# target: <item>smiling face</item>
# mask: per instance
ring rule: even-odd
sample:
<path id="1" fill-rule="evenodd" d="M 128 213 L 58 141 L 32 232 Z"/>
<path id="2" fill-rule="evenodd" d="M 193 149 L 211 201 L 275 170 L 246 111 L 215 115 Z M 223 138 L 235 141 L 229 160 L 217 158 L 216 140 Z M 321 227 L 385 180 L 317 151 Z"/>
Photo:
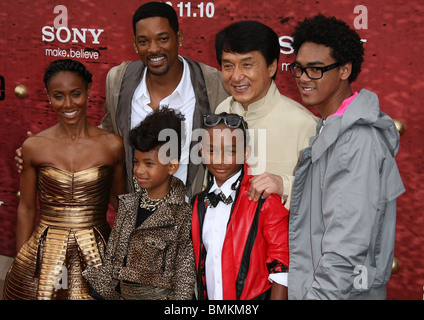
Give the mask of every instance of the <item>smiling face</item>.
<path id="1" fill-rule="evenodd" d="M 163 198 L 169 193 L 171 177 L 178 169 L 178 162 L 171 162 L 163 164 L 160 160 L 158 154 L 159 154 L 158 149 L 155 149 L 145 152 L 135 149 L 134 156 L 134 162 L 133 173 L 140 187 L 147 190 L 150 198 L 155 199 Z"/>
<path id="2" fill-rule="evenodd" d="M 136 23 L 136 32 L 133 39 L 133 44 L 135 49 L 138 53 L 141 60 L 148 69 L 151 74 L 159 76 L 165 74 L 178 63 L 178 46 L 183 43 L 184 39 L 183 33 L 180 30 L 176 35 L 174 30 L 171 28 L 167 19 L 162 17 L 150 17 L 141 20 Z"/>
<path id="3" fill-rule="evenodd" d="M 87 85 L 83 78 L 74 72 L 66 71 L 61 71 L 52 76 L 49 81 L 46 90 L 52 105 L 60 120 L 70 124 L 75 124 L 86 117 L 87 100 L 91 90 L 91 83 Z"/>
<path id="4" fill-rule="evenodd" d="M 272 78 L 276 71 L 277 65 L 276 59 L 272 64 L 268 66 L 264 57 L 259 51 L 254 51 L 244 54 L 225 52 L 222 55 L 222 73 L 226 88 L 231 94 L 235 100 L 242 104 L 242 106 L 247 110 L 248 105 L 261 99 L 266 95 L 271 84 Z"/>
<path id="5" fill-rule="evenodd" d="M 324 73 L 322 78 L 317 80 L 310 79 L 304 71 L 301 77 L 296 79 L 303 103 L 309 106 L 314 106 L 324 118 L 336 111 L 344 99 L 350 96 L 352 93 L 348 79 L 351 72 L 351 64 L 349 64 L 335 68 Z M 300 48 L 296 57 L 296 65 L 303 67 L 324 67 L 338 62 L 331 56 L 331 49 L 323 45 L 310 42 L 305 42 Z"/>
<path id="6" fill-rule="evenodd" d="M 201 152 L 209 171 L 214 175 L 217 185 L 220 186 L 227 180 L 240 170 L 243 165 L 246 158 L 246 152 L 244 148 L 244 135 L 241 128 L 232 129 L 221 123 L 213 127 L 207 128 L 202 144 Z"/>

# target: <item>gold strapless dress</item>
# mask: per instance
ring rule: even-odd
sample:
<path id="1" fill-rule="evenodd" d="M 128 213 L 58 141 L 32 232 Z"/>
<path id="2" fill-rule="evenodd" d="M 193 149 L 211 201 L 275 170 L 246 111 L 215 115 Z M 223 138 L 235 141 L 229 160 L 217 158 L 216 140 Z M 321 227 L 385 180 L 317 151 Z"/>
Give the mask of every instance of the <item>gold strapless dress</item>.
<path id="1" fill-rule="evenodd" d="M 109 166 L 99 166 L 74 173 L 49 165 L 40 165 L 38 175 L 40 214 L 39 221 L 29 239 L 20 250 L 7 274 L 4 295 L 4 299 L 21 299 L 25 300 L 46 299 L 90 299 L 86 282 L 81 273 L 88 266 L 97 266 L 101 264 L 106 242 L 110 232 L 110 228 L 106 219 L 113 177 L 113 168 Z"/>

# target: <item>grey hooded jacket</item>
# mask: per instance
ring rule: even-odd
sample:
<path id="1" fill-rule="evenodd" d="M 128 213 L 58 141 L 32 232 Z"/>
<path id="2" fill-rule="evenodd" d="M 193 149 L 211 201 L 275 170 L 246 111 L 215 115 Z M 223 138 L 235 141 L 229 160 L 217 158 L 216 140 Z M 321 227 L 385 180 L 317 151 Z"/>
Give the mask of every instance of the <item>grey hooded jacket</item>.
<path id="1" fill-rule="evenodd" d="M 399 145 L 399 134 L 391 118 L 380 111 L 378 97 L 370 91 L 362 90 L 347 108 L 343 116 L 328 117 L 323 128 L 323 119 L 317 124 L 317 133 L 322 128 L 321 134 L 311 138 L 310 146 L 303 150 L 301 159 L 296 172 L 290 216 L 289 229 L 290 264 L 288 280 L 289 299 L 386 299 L 386 284 L 390 278 L 394 251 L 396 216 L 396 198 L 405 191 L 395 160 Z"/>

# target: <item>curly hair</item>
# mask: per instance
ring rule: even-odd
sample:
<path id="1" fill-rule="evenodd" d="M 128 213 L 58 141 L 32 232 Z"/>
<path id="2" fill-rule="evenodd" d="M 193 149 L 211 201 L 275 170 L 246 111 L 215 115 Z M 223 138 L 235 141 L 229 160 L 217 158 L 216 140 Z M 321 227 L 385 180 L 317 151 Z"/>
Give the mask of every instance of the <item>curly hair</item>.
<path id="1" fill-rule="evenodd" d="M 184 145 L 185 137 L 183 134 L 184 130 L 184 123 L 185 117 L 180 112 L 165 106 L 158 110 L 150 113 L 146 117 L 139 125 L 130 131 L 129 138 L 131 145 L 137 150 L 143 152 L 147 152 L 155 149 L 170 141 L 174 146 L 174 144 L 178 146 L 178 160 L 180 160 L 182 146 Z M 175 135 L 166 135 L 167 141 L 159 140 L 161 131 L 166 129 L 171 130 L 176 133 L 178 141 L 174 141 Z"/>
<path id="2" fill-rule="evenodd" d="M 46 89 L 48 89 L 48 85 L 52 77 L 56 74 L 63 71 L 73 72 L 80 76 L 85 82 L 87 86 L 92 82 L 92 75 L 81 62 L 75 60 L 69 59 L 60 59 L 54 61 L 49 65 L 45 71 L 44 77 L 43 79 Z"/>
<path id="3" fill-rule="evenodd" d="M 351 61 L 352 67 L 352 71 L 348 80 L 350 84 L 355 81 L 361 71 L 361 66 L 363 62 L 364 48 L 360 37 L 357 32 L 349 27 L 345 22 L 334 17 L 325 17 L 322 13 L 311 18 L 307 18 L 303 21 L 299 22 L 294 31 L 292 45 L 296 55 L 303 43 L 308 42 L 324 45 L 330 48 L 332 56 L 341 66 Z"/>

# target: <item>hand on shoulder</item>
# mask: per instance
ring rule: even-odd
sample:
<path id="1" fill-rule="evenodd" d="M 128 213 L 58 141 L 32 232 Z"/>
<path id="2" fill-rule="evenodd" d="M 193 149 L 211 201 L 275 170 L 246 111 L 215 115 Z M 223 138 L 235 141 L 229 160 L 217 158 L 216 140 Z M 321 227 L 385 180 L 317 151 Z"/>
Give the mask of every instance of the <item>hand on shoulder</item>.
<path id="1" fill-rule="evenodd" d="M 249 199 L 256 201 L 258 201 L 260 197 L 265 198 L 269 196 L 270 194 L 275 193 L 281 197 L 284 193 L 284 186 L 282 177 L 278 175 L 272 174 L 265 172 L 250 179 L 251 185 L 249 191 Z"/>

